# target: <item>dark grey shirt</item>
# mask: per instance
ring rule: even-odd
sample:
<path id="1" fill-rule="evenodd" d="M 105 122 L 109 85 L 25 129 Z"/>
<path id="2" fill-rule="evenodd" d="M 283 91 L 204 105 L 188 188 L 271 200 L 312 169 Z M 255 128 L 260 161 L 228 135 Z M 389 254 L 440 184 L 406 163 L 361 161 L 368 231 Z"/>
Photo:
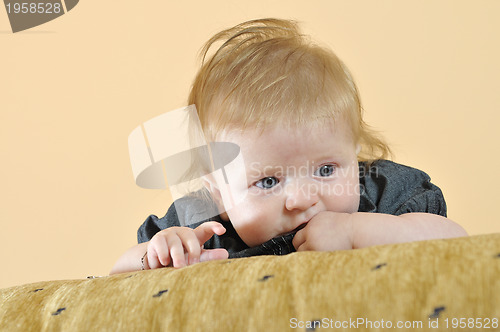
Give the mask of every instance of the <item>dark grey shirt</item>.
<path id="1" fill-rule="evenodd" d="M 430 177 L 422 171 L 386 160 L 377 160 L 369 168 L 365 162 L 359 162 L 359 174 L 361 195 L 358 212 L 382 213 L 396 215 L 412 212 L 423 212 L 435 214 L 446 217 L 446 204 L 441 190 L 430 182 Z M 292 241 L 295 234 L 277 237 L 256 247 L 249 248 L 240 238 L 230 222 L 223 222 L 218 215 L 208 219 L 221 222 L 227 230 L 222 236 L 215 235 L 204 244 L 205 249 L 224 248 L 228 250 L 230 258 L 264 255 L 283 255 L 295 251 Z M 149 241 L 158 231 L 175 226 L 181 226 L 178 214 L 182 214 L 182 220 L 188 220 L 199 214 L 199 209 L 206 209 L 206 200 L 195 195 L 181 198 L 172 204 L 163 219 L 151 214 L 140 227 L 137 234 L 139 243 Z M 196 222 L 188 223 L 190 228 L 195 228 L 207 220 Z"/>

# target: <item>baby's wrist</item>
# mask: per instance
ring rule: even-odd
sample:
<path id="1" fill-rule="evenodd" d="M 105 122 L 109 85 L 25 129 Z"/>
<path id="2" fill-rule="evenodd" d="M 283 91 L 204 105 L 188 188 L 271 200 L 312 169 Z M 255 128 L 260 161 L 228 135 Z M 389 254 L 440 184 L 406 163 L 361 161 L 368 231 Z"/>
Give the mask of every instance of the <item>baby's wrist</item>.
<path id="1" fill-rule="evenodd" d="M 149 269 L 148 261 L 147 256 L 148 253 L 147 250 L 146 251 L 142 257 L 141 256 L 140 262 L 141 266 L 141 270 L 144 270 Z"/>

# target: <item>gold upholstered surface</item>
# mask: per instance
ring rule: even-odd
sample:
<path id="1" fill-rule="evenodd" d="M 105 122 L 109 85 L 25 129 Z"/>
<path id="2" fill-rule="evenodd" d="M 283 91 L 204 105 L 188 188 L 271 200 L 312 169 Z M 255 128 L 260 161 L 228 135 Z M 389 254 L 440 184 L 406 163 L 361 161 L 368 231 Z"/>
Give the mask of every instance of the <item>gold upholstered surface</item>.
<path id="1" fill-rule="evenodd" d="M 265 331 L 283 331 L 344 330 L 375 331 L 394 330 L 398 322 L 415 327 L 401 330 L 430 331 L 474 331 L 478 330 L 499 331 L 500 303 L 500 233 L 462 238 L 379 246 L 356 250 L 333 252 L 304 252 L 281 256 L 265 256 L 201 263 L 181 269 L 168 268 L 130 273 L 93 279 L 40 282 L 0 290 L 0 331 Z M 474 318 L 474 327 L 452 329 L 453 319 Z M 497 328 L 491 320 L 489 329 L 477 329 L 478 318 L 484 323 L 489 319 L 497 319 Z"/>

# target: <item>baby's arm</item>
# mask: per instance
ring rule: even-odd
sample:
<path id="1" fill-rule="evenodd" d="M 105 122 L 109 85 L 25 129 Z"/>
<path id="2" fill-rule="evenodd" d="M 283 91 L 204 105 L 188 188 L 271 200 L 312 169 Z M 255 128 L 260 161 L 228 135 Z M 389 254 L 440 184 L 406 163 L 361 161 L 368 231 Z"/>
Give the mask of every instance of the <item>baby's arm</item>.
<path id="1" fill-rule="evenodd" d="M 220 223 L 214 222 L 206 222 L 194 229 L 186 227 L 170 227 L 159 232 L 148 242 L 141 243 L 131 248 L 122 255 L 115 264 L 110 274 L 114 274 L 145 269 L 149 269 L 158 268 L 166 266 L 181 267 L 203 261 L 222 259 L 228 258 L 228 252 L 224 249 L 216 249 L 206 250 L 202 248 L 203 244 L 215 234 L 220 235 L 224 233 L 225 229 Z"/>
<path id="2" fill-rule="evenodd" d="M 294 238 L 293 243 L 297 251 L 307 250 L 328 251 L 361 248 L 376 245 L 455 237 L 468 236 L 463 228 L 449 219 L 438 215 L 426 213 L 409 213 L 398 216 L 376 213 L 366 213 L 358 212 L 353 214 L 329 212 L 323 212 L 312 218 L 308 225 L 298 232 Z"/>
<path id="3" fill-rule="evenodd" d="M 399 216 L 395 216 L 386 214 L 368 213 L 355 213 L 353 216 L 353 244 L 354 248 L 360 248 L 380 244 L 384 244 L 436 239 L 450 238 L 468 236 L 466 232 L 461 226 L 449 219 L 438 215 L 427 213 L 407 213 Z"/>

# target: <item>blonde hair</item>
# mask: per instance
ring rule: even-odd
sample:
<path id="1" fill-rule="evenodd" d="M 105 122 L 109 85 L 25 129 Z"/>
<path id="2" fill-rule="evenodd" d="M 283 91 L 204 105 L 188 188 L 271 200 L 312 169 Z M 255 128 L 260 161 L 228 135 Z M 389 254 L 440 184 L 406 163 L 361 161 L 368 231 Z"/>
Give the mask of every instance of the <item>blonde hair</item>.
<path id="1" fill-rule="evenodd" d="M 216 141 L 217 134 L 229 127 L 243 130 L 249 126 L 263 129 L 272 124 L 289 127 L 322 123 L 327 119 L 335 120 L 340 119 L 346 120 L 355 141 L 362 147 L 358 160 L 371 161 L 378 159 L 384 159 L 391 155 L 390 149 L 381 136 L 363 121 L 363 113 L 357 87 L 348 69 L 333 52 L 310 41 L 308 37 L 301 34 L 297 24 L 293 21 L 277 19 L 260 19 L 242 23 L 231 28 L 221 31 L 210 39 L 201 50 L 202 65 L 193 83 L 188 102 L 196 105 L 197 111 L 203 130 L 209 141 Z M 223 42 L 212 55 L 208 56 L 214 45 Z"/>

